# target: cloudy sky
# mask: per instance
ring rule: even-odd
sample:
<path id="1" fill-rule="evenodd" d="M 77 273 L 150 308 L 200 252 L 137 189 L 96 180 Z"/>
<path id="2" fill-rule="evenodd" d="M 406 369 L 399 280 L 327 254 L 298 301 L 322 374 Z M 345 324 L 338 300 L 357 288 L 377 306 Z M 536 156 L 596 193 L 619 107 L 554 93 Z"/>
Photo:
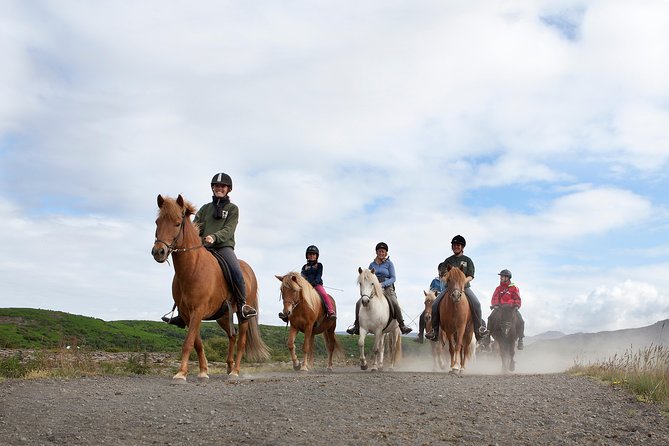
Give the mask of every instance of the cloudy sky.
<path id="1" fill-rule="evenodd" d="M 1 306 L 52 309 L 109 320 L 134 319 L 157 320 L 171 308 L 172 266 L 156 263 L 150 254 L 154 238 L 157 194 L 182 195 L 199 207 L 211 199 L 210 177 L 223 170 L 235 181 L 231 197 L 240 207 L 236 254 L 251 264 L 260 280 L 261 324 L 280 325 L 279 283 L 273 275 L 301 269 L 308 244 L 320 247 L 325 282 L 339 306 L 338 331 L 353 322 L 357 269 L 372 262 L 376 242 L 387 241 L 397 272 L 397 292 L 409 323 L 420 314 L 424 293 L 457 233 L 467 237 L 465 253 L 475 261 L 476 277 L 472 285 L 484 307 L 484 317 L 501 268 L 510 268 L 521 291 L 527 335 L 553 330 L 574 333 L 641 327 L 669 317 L 669 13 L 666 0 L 616 1 L 228 1 L 0 1 L 0 120 Z"/>

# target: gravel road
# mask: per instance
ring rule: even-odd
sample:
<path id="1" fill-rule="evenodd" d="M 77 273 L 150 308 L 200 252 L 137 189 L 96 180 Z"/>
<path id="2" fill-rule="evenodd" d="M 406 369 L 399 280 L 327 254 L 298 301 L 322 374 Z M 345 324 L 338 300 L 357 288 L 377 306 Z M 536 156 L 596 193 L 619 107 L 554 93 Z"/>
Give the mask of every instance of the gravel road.
<path id="1" fill-rule="evenodd" d="M 243 444 L 256 445 L 669 445 L 669 419 L 661 414 L 657 405 L 639 403 L 627 392 L 586 378 L 560 373 L 499 375 L 470 373 L 460 378 L 446 374 L 421 371 L 363 372 L 348 366 L 327 374 L 321 370 L 304 374 L 287 370 L 245 373 L 238 379 L 213 374 L 208 382 L 200 383 L 192 376 L 186 384 L 175 385 L 165 376 L 103 377 L 60 380 L 6 380 L 0 384 L 0 445 L 184 445 Z"/>

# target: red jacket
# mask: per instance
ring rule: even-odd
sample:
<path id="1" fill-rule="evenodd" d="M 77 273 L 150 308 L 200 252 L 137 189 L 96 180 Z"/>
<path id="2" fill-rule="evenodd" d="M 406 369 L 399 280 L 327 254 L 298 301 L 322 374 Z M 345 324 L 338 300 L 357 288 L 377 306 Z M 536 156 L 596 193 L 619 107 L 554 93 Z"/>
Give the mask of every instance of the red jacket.
<path id="1" fill-rule="evenodd" d="M 492 306 L 509 304 L 514 305 L 520 308 L 521 304 L 521 299 L 518 287 L 512 283 L 507 284 L 509 285 L 500 284 L 495 290 L 492 297 L 491 304 Z"/>

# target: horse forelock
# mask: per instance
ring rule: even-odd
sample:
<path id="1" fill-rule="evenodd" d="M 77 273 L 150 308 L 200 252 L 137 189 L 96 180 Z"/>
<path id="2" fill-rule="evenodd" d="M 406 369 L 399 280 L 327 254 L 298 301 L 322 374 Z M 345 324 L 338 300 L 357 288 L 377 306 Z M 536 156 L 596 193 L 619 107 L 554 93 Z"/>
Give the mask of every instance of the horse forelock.
<path id="1" fill-rule="evenodd" d="M 447 282 L 452 283 L 462 289 L 463 289 L 466 281 L 466 277 L 463 271 L 458 268 L 451 268 L 447 274 Z"/>
<path id="2" fill-rule="evenodd" d="M 196 211 L 195 206 L 187 200 L 183 200 L 184 205 L 183 208 L 177 203 L 176 199 L 168 196 L 163 196 L 164 201 L 158 212 L 159 217 L 163 217 L 168 218 L 172 220 L 176 220 L 180 219 L 184 216 L 188 216 L 193 215 Z"/>
<path id="3" fill-rule="evenodd" d="M 292 271 L 285 275 L 282 281 L 282 286 L 290 288 L 293 291 L 301 294 L 303 301 L 311 310 L 316 311 L 318 308 L 318 294 L 314 288 L 310 284 L 299 272 Z"/>
<path id="4" fill-rule="evenodd" d="M 378 296 L 383 295 L 383 291 L 379 282 L 377 276 L 368 269 L 363 269 L 358 277 L 357 281 L 360 286 L 363 281 L 371 282 Z"/>

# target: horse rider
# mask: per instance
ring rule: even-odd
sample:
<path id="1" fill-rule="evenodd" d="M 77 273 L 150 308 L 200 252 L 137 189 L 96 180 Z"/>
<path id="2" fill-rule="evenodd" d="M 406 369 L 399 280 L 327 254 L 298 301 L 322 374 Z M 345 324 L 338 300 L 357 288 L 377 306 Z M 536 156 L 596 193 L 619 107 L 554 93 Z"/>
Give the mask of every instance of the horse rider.
<path id="1" fill-rule="evenodd" d="M 388 245 L 384 242 L 380 242 L 375 246 L 376 256 L 369 266 L 369 270 L 374 269 L 376 275 L 383 290 L 384 294 L 390 303 L 394 313 L 394 317 L 398 323 L 402 334 L 407 334 L 411 332 L 412 328 L 405 325 L 403 318 L 402 311 L 399 305 L 395 290 L 394 284 L 396 280 L 394 264 L 387 255 L 388 251 Z M 359 334 L 359 322 L 358 317 L 361 303 L 359 299 L 356 304 L 356 316 L 354 324 L 345 331 L 349 334 Z"/>
<path id="2" fill-rule="evenodd" d="M 204 245 L 216 251 L 225 261 L 229 267 L 237 297 L 238 320 L 245 320 L 257 315 L 256 309 L 246 304 L 246 285 L 240 265 L 234 251 L 235 243 L 235 231 L 238 223 L 239 211 L 238 206 L 231 202 L 228 194 L 232 191 L 232 179 L 227 173 L 218 173 L 212 177 L 210 186 L 213 193 L 212 201 L 202 206 L 195 215 L 193 223 L 199 225 L 199 233 Z M 178 315 L 171 318 L 163 316 L 161 320 L 183 328 L 187 323 Z"/>
<path id="3" fill-rule="evenodd" d="M 490 342 L 490 336 L 485 323 L 481 316 L 481 304 L 471 288 L 470 283 L 474 278 L 475 272 L 475 267 L 472 259 L 464 254 L 464 249 L 466 245 L 466 241 L 464 237 L 460 235 L 456 235 L 451 241 L 452 255 L 444 260 L 441 264 L 440 276 L 444 275 L 448 266 L 462 269 L 466 277 L 466 282 L 464 291 L 469 303 L 472 313 L 472 318 L 474 326 L 474 333 L 477 341 L 487 346 Z M 439 326 L 439 305 L 447 289 L 444 289 L 439 295 L 433 304 L 432 309 L 432 322 L 433 330 L 429 333 L 425 337 L 435 342 L 438 338 Z"/>
<path id="4" fill-rule="evenodd" d="M 437 297 L 444 289 L 444 285 L 439 276 L 440 271 L 445 268 L 441 262 L 437 267 L 438 275 L 431 282 L 429 287 L 429 291 L 433 291 Z M 419 332 L 418 336 L 415 341 L 419 343 L 423 343 L 424 334 L 425 330 L 425 311 L 423 311 L 419 318 Z"/>
<path id="5" fill-rule="evenodd" d="M 516 310 L 518 319 L 517 328 L 519 336 L 517 346 L 518 350 L 523 350 L 524 326 L 524 321 L 519 311 L 521 304 L 521 299 L 519 289 L 511 280 L 512 274 L 509 269 L 504 269 L 498 274 L 500 277 L 500 284 L 493 293 L 490 309 L 493 311 L 488 318 L 489 325 L 497 316 L 500 305 L 512 305 Z"/>
<path id="6" fill-rule="evenodd" d="M 330 297 L 324 289 L 322 277 L 323 269 L 323 265 L 318 261 L 319 257 L 319 249 L 315 245 L 311 245 L 306 248 L 305 256 L 308 262 L 302 267 L 301 274 L 314 288 L 319 294 L 325 305 L 328 319 L 332 319 L 336 318 L 334 306 Z M 278 316 L 285 322 L 288 320 L 281 311 Z"/>

